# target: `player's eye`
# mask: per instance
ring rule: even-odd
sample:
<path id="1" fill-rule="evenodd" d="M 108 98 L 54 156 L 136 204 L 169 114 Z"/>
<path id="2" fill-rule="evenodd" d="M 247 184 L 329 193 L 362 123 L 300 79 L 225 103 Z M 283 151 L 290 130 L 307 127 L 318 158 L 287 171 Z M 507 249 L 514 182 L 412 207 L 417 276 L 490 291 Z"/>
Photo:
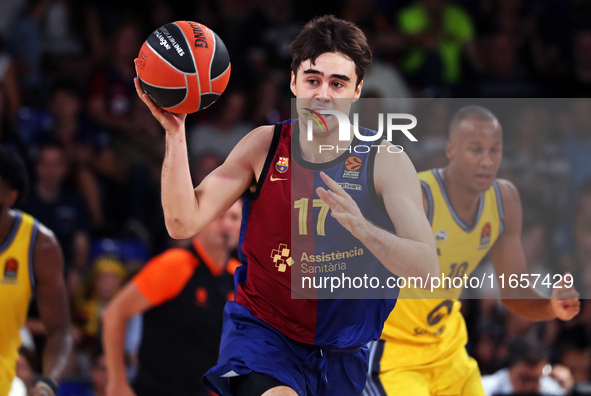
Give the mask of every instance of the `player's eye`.
<path id="1" fill-rule="evenodd" d="M 318 81 L 315 79 L 311 78 L 306 81 L 311 85 L 315 85 L 318 84 Z"/>
<path id="2" fill-rule="evenodd" d="M 333 81 L 333 86 L 336 88 L 340 88 L 344 86 L 345 85 L 340 82 L 336 81 L 334 83 Z"/>

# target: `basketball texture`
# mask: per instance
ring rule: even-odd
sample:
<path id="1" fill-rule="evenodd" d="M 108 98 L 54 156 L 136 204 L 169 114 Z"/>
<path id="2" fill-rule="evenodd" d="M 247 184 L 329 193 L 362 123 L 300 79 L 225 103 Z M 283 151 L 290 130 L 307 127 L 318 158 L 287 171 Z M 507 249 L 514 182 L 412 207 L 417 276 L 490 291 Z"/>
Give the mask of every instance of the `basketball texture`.
<path id="1" fill-rule="evenodd" d="M 141 87 L 157 105 L 168 111 L 175 113 L 187 114 L 202 110 L 208 107 L 216 101 L 224 91 L 228 83 L 231 70 L 229 55 L 223 42 L 216 33 L 205 26 L 196 22 L 188 21 L 177 21 L 162 26 L 154 31 L 143 44 L 138 55 L 137 73 Z"/>

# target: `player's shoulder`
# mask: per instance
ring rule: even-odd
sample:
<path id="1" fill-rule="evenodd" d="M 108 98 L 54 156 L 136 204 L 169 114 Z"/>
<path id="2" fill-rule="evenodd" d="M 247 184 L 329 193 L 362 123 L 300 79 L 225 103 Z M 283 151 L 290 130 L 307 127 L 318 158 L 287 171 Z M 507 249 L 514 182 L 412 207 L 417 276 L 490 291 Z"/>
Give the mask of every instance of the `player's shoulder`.
<path id="1" fill-rule="evenodd" d="M 265 153 L 261 149 L 266 147 L 270 147 L 273 137 L 275 125 L 263 125 L 265 126 L 260 126 L 252 130 L 242 138 L 233 151 L 238 151 L 241 155 L 256 156 Z"/>
<path id="2" fill-rule="evenodd" d="M 247 134 L 243 140 L 246 139 L 250 143 L 254 142 L 256 144 L 261 144 L 266 142 L 270 143 L 273 137 L 275 125 L 264 125 L 256 128 L 252 130 Z"/>
<path id="3" fill-rule="evenodd" d="M 495 178 L 495 183 L 500 194 L 503 204 L 514 202 L 520 202 L 519 193 L 517 187 L 510 181 L 506 179 Z"/>

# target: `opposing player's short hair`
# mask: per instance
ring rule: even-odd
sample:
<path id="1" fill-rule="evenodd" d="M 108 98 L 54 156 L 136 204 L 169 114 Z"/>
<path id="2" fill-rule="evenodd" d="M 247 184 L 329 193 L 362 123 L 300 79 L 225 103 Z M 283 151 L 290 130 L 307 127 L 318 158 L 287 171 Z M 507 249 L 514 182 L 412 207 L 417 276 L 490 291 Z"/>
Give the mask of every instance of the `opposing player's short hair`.
<path id="1" fill-rule="evenodd" d="M 363 78 L 367 69 L 371 63 L 372 59 L 372 55 L 365 35 L 360 28 L 351 22 L 337 18 L 332 15 L 325 15 L 314 19 L 307 23 L 299 34 L 291 43 L 290 48 L 292 59 L 291 70 L 296 73 L 301 63 L 306 60 L 310 59 L 313 64 L 320 55 L 325 53 L 340 52 L 352 59 L 355 64 L 357 77 L 356 87 Z"/>
<path id="2" fill-rule="evenodd" d="M 27 191 L 29 186 L 29 181 L 26 167 L 20 156 L 13 150 L 6 147 L 0 147 L 0 179 L 8 188 L 17 190 L 18 194 L 17 202 L 20 201 Z"/>
<path id="3" fill-rule="evenodd" d="M 488 122 L 494 122 L 498 121 L 496 116 L 489 110 L 481 106 L 477 105 L 469 105 L 461 108 L 455 112 L 451 119 L 449 129 L 450 135 L 452 131 L 454 131 L 461 122 L 467 119 L 475 119 L 479 121 Z"/>

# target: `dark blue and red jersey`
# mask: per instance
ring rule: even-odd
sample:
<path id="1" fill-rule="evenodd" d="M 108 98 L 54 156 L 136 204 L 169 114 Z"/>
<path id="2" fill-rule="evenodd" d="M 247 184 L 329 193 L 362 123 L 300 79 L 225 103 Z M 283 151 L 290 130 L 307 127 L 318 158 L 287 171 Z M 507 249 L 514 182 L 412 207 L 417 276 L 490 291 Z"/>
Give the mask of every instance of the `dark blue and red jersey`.
<path id="1" fill-rule="evenodd" d="M 243 265 L 235 273 L 236 302 L 248 308 L 253 315 L 293 339 L 306 344 L 340 348 L 357 347 L 379 338 L 384 322 L 395 305 L 398 290 L 388 289 L 387 298 L 376 298 L 377 294 L 368 289 L 351 297 L 346 294 L 331 295 L 330 286 L 306 290 L 301 282 L 304 276 L 312 279 L 308 284 L 322 281 L 326 277 L 358 277 L 379 275 L 383 283 L 386 275 L 393 276 L 365 246 L 331 216 L 328 205 L 319 198 L 315 191 L 318 186 L 327 187 L 320 177 L 321 170 L 338 183 L 352 196 L 366 219 L 380 227 L 394 232 L 394 228 L 381 200 L 376 194 L 373 179 L 374 161 L 378 143 L 354 140 L 349 151 L 347 147 L 339 148 L 340 155 L 328 163 L 310 163 L 301 157 L 297 121 L 290 120 L 276 125 L 272 143 L 255 192 L 245 192 L 239 254 Z M 366 136 L 376 131 L 364 130 Z"/>

